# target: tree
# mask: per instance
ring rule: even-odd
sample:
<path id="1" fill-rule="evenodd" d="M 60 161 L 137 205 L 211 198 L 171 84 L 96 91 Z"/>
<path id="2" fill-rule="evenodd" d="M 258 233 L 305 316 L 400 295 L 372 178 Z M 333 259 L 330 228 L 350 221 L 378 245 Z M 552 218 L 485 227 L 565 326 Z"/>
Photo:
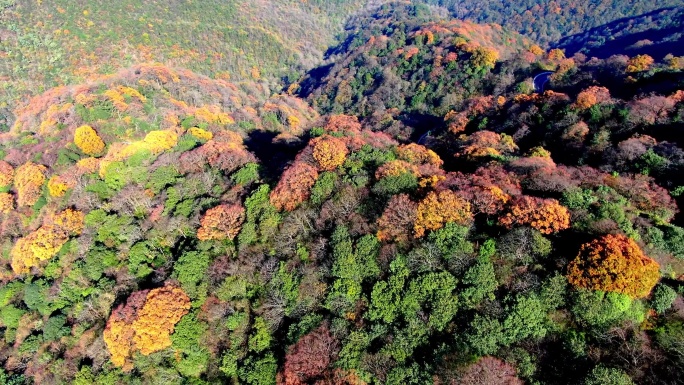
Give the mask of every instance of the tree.
<path id="1" fill-rule="evenodd" d="M 544 234 L 551 234 L 566 229 L 570 226 L 570 215 L 568 210 L 555 199 L 544 199 L 527 196 L 521 196 L 515 198 L 510 204 L 508 212 L 499 218 L 499 223 L 510 230 L 515 225 L 528 225 L 538 230 Z"/>
<path id="2" fill-rule="evenodd" d="M 326 135 L 312 139 L 310 143 L 313 147 L 313 157 L 318 163 L 321 170 L 326 171 L 331 171 L 343 164 L 348 153 L 348 150 L 343 140 L 327 135 Z"/>
<path id="3" fill-rule="evenodd" d="M 178 142 L 178 135 L 171 130 L 157 130 L 148 132 L 143 141 L 151 152 L 156 154 L 175 147 Z"/>
<path id="4" fill-rule="evenodd" d="M 516 368 L 497 358 L 489 356 L 481 357 L 477 362 L 467 367 L 463 374 L 459 379 L 458 384 L 463 385 L 522 385 L 523 383 L 517 376 Z"/>
<path id="5" fill-rule="evenodd" d="M 309 383 L 324 376 L 329 369 L 337 355 L 339 350 L 339 343 L 332 335 L 329 330 L 327 325 L 323 325 L 304 336 L 295 344 L 289 348 L 285 358 L 284 369 L 285 385 L 297 385 Z"/>
<path id="6" fill-rule="evenodd" d="M 233 239 L 238 235 L 245 218 L 245 210 L 241 205 L 237 204 L 229 205 L 223 204 L 208 210 L 200 221 L 201 226 L 197 233 L 197 238 L 201 240 L 216 240 Z"/>
<path id="7" fill-rule="evenodd" d="M 442 166 L 443 162 L 439 156 L 433 151 L 421 145 L 415 143 L 411 143 L 407 145 L 401 145 L 396 149 L 398 158 L 412 164 L 428 164 L 438 166 Z"/>
<path id="8" fill-rule="evenodd" d="M 426 230 L 435 230 L 441 228 L 448 222 L 452 222 L 463 225 L 470 223 L 472 219 L 471 206 L 467 201 L 452 191 L 448 190 L 444 190 L 439 192 L 431 192 L 418 204 L 416 218 L 414 225 L 415 237 L 422 237 Z"/>
<path id="9" fill-rule="evenodd" d="M 48 260 L 55 256 L 66 242 L 68 241 L 70 236 L 80 235 L 84 225 L 84 213 L 77 211 L 68 209 L 51 217 L 47 217 L 42 226 L 35 231 L 17 241 L 12 249 L 10 254 L 12 259 L 11 264 L 13 271 L 17 274 L 28 273 L 31 268 L 39 266 L 43 262 Z"/>
<path id="10" fill-rule="evenodd" d="M 575 286 L 588 289 L 615 292 L 625 294 L 633 298 L 647 297 L 660 278 L 659 267 L 658 263 L 645 255 L 637 243 L 633 240 L 623 235 L 615 235 L 609 234 L 582 246 L 578 255 L 568 266 L 568 281 Z"/>
<path id="11" fill-rule="evenodd" d="M 475 67 L 480 68 L 492 68 L 495 66 L 500 54 L 498 51 L 492 48 L 479 46 L 472 53 L 471 61 Z"/>
<path id="12" fill-rule="evenodd" d="M 112 312 L 103 334 L 104 340 L 111 355 L 112 362 L 125 370 L 129 370 L 133 368 L 128 360 L 134 351 L 138 351 L 145 356 L 171 346 L 172 342 L 170 336 L 173 332 L 175 326 L 189 310 L 191 306 L 189 297 L 180 289 L 169 286 L 135 293 L 130 296 L 125 306 L 121 305 Z"/>
<path id="13" fill-rule="evenodd" d="M 408 195 L 404 194 L 399 194 L 391 197 L 382 215 L 378 220 L 378 229 L 377 236 L 380 241 L 393 241 L 401 244 L 405 244 L 409 241 L 414 224 L 416 220 L 416 216 L 418 205 L 410 199 Z"/>
<path id="14" fill-rule="evenodd" d="M 610 368 L 600 365 L 592 369 L 592 370 L 584 380 L 584 385 L 634 385 L 633 380 L 622 370 L 615 368 Z"/>
<path id="15" fill-rule="evenodd" d="M 5 214 L 7 214 L 14 210 L 14 197 L 12 194 L 8 193 L 0 193 L 0 213 Z"/>
<path id="16" fill-rule="evenodd" d="M 84 153 L 91 156 L 101 154 L 105 147 L 105 144 L 95 130 L 90 125 L 84 125 L 76 128 L 74 135 L 74 142 L 79 149 Z"/>
<path id="17" fill-rule="evenodd" d="M 629 59 L 628 64 L 627 62 L 626 72 L 630 73 L 635 72 L 640 72 L 648 70 L 654 62 L 654 60 L 651 56 L 643 54 L 645 55 L 638 55 L 634 57 Z"/>
<path id="18" fill-rule="evenodd" d="M 32 162 L 27 162 L 16 169 L 15 181 L 14 183 L 17 190 L 17 202 L 18 206 L 32 206 L 37 202 L 41 195 L 41 190 L 46 178 L 45 174 L 46 170 L 45 166 L 39 165 Z"/>
<path id="19" fill-rule="evenodd" d="M 585 110 L 590 108 L 597 104 L 607 102 L 610 98 L 610 94 L 608 89 L 604 87 L 592 86 L 579 93 L 576 100 L 575 107 L 581 110 Z"/>
<path id="20" fill-rule="evenodd" d="M 0 160 L 0 187 L 3 187 L 11 185 L 14 178 L 14 168 L 8 163 L 4 161 Z"/>
<path id="21" fill-rule="evenodd" d="M 318 171 L 312 166 L 303 162 L 296 162 L 291 166 L 285 170 L 277 186 L 270 194 L 270 202 L 279 210 L 291 211 L 307 200 L 310 194 L 310 190 L 318 178 Z"/>
<path id="22" fill-rule="evenodd" d="M 50 196 L 57 197 L 61 197 L 65 194 L 68 189 L 72 187 L 65 178 L 57 175 L 53 175 L 48 181 L 48 191 Z"/>
<path id="23" fill-rule="evenodd" d="M 662 314 L 672 307 L 673 304 L 677 297 L 677 292 L 672 288 L 664 284 L 659 284 L 655 289 L 652 301 L 652 306 L 654 310 L 658 313 Z"/>

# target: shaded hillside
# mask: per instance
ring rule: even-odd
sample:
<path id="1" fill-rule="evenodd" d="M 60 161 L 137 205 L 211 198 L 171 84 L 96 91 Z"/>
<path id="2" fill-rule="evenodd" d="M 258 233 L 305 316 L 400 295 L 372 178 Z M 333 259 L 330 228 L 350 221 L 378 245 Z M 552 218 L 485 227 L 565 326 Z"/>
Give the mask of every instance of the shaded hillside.
<path id="1" fill-rule="evenodd" d="M 669 54 L 684 56 L 684 8 L 667 8 L 636 17 L 623 19 L 571 36 L 562 39 L 553 45 L 564 50 L 570 56 L 578 51 L 590 57 L 606 58 L 616 54 L 626 54 L 632 56 L 639 54 L 647 54 L 659 59 Z"/>
<path id="2" fill-rule="evenodd" d="M 498 23 L 510 29 L 515 30 L 532 39 L 546 45 L 571 35 L 583 33 L 590 29 L 622 19 L 634 17 L 665 8 L 682 5 L 682 0 L 646 1 L 618 0 L 596 0 L 565 2 L 550 0 L 497 1 L 479 0 L 423 0 L 424 3 L 440 5 L 446 7 L 452 11 L 457 18 L 472 20 L 479 23 Z"/>

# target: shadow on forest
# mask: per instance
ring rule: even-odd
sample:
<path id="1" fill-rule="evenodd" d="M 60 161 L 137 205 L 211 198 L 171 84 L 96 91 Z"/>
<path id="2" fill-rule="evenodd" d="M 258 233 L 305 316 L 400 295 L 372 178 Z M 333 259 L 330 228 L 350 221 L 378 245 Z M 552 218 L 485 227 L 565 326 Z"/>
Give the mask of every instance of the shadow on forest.
<path id="1" fill-rule="evenodd" d="M 257 157 L 262 168 L 262 176 L 269 182 L 279 180 L 281 175 L 286 167 L 306 145 L 308 138 L 304 137 L 288 142 L 281 140 L 274 140 L 278 133 L 267 131 L 255 130 L 250 132 L 244 142 L 246 148 Z"/>
<path id="2" fill-rule="evenodd" d="M 682 33 L 682 26 L 684 22 L 684 8 L 671 7 L 659 9 L 639 16 L 620 19 L 575 35 L 568 36 L 558 41 L 554 46 L 565 50 L 568 57 L 581 51 L 590 57 L 606 58 L 616 54 L 626 54 L 633 56 L 640 54 L 647 54 L 658 59 L 670 53 L 677 56 L 684 54 L 684 35 L 681 35 L 674 40 L 664 40 Z M 631 33 L 629 31 L 635 25 L 648 25 L 648 30 Z M 637 43 L 646 40 L 651 40 L 654 44 L 631 48 Z M 657 20 L 668 17 L 663 24 L 670 27 L 659 28 Z"/>

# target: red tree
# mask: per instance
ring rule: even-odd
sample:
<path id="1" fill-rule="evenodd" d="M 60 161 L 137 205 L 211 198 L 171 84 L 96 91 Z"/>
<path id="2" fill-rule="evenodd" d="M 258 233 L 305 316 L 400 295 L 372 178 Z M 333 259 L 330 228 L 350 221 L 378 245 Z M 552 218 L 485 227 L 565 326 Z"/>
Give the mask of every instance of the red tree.
<path id="1" fill-rule="evenodd" d="M 295 345 L 291 346 L 285 358 L 284 370 L 285 384 L 290 385 L 302 385 L 313 381 L 325 375 L 337 354 L 339 347 L 339 343 L 332 335 L 325 324 L 301 338 Z"/>

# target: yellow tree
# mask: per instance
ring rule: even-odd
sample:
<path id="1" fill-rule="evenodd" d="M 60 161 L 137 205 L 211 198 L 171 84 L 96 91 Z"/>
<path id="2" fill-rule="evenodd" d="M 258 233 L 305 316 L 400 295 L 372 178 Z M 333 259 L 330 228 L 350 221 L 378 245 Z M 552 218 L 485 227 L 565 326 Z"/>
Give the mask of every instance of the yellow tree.
<path id="1" fill-rule="evenodd" d="M 635 72 L 640 72 L 648 70 L 654 62 L 654 60 L 651 56 L 647 55 L 638 55 L 629 59 L 627 65 L 626 72 L 630 73 Z"/>
<path id="2" fill-rule="evenodd" d="M 17 202 L 19 206 L 31 206 L 35 204 L 41 195 L 41 190 L 46 178 L 45 175 L 46 169 L 44 166 L 36 164 L 32 162 L 28 162 L 17 168 L 15 178 L 15 186 L 17 190 Z"/>
<path id="3" fill-rule="evenodd" d="M 325 135 L 311 140 L 311 144 L 313 147 L 313 156 L 319 165 L 319 168 L 324 171 L 332 171 L 344 163 L 348 153 L 347 147 L 343 140 L 327 135 Z"/>
<path id="4" fill-rule="evenodd" d="M 416 237 L 422 237 L 426 230 L 436 230 L 442 228 L 446 223 L 451 222 L 463 225 L 470 223 L 472 219 L 471 205 L 466 200 L 449 190 L 437 192 L 430 192 L 418 205 L 414 227 L 414 232 Z"/>
<path id="5" fill-rule="evenodd" d="M 176 325 L 184 315 L 188 313 L 191 306 L 189 298 L 182 289 L 170 286 L 155 289 L 136 292 L 130 295 L 125 306 L 121 305 L 112 312 L 103 334 L 103 338 L 110 354 L 112 363 L 126 371 L 132 369 L 130 358 L 136 350 L 145 356 L 171 346 L 170 336 L 173 332 Z"/>
<path id="6" fill-rule="evenodd" d="M 96 155 L 101 153 L 105 149 L 105 144 L 95 130 L 91 126 L 87 125 L 79 126 L 75 131 L 74 138 L 74 142 L 79 149 L 84 153 L 88 155 Z"/>
<path id="7" fill-rule="evenodd" d="M 10 253 L 12 270 L 17 274 L 28 273 L 31 268 L 40 266 L 41 263 L 54 257 L 68 240 L 70 236 L 77 236 L 83 231 L 84 213 L 77 211 L 68 209 L 51 217 L 47 217 L 42 226 L 38 229 L 25 237 L 18 239 Z"/>

